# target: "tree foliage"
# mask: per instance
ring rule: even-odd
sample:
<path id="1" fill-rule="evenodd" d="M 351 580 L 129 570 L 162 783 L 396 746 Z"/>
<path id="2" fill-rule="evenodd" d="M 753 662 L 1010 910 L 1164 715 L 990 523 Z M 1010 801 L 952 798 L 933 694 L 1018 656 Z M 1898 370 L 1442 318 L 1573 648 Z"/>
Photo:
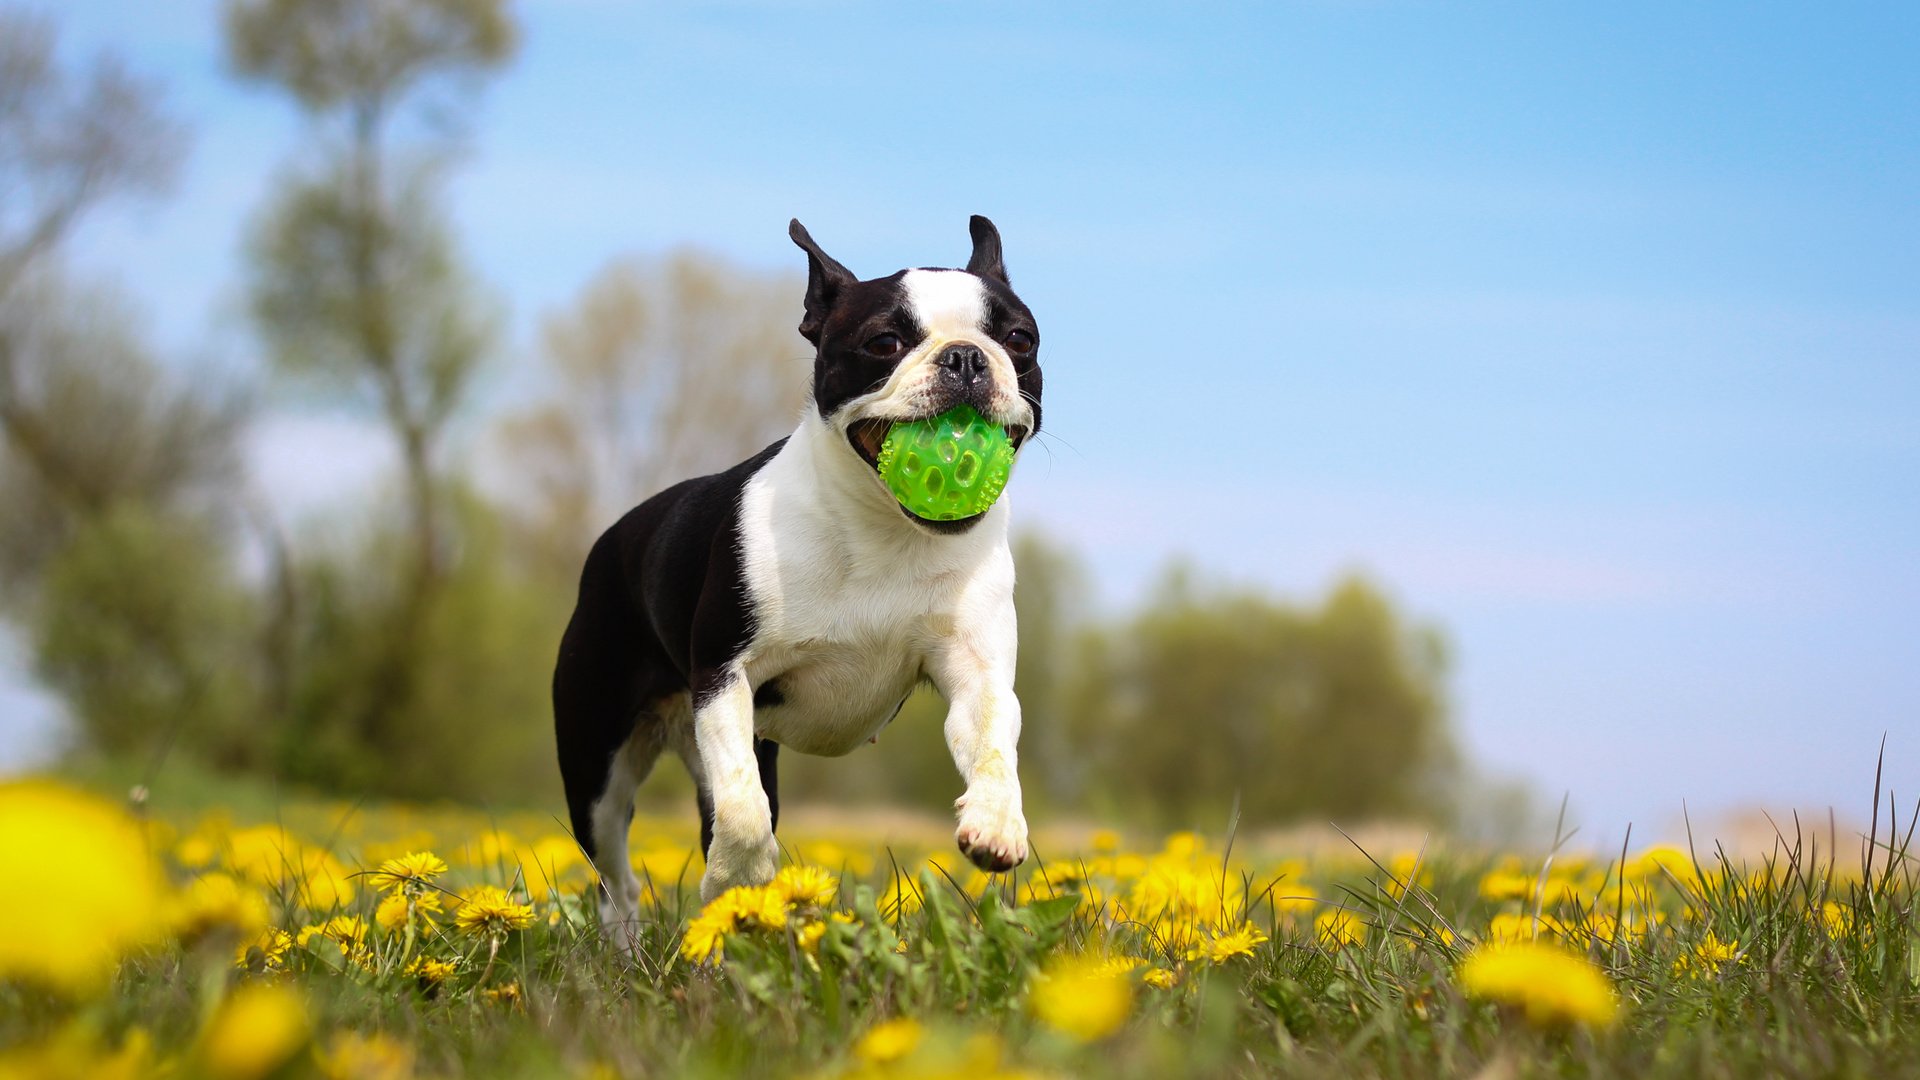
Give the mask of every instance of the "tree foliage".
<path id="1" fill-rule="evenodd" d="M 415 612 L 426 603 L 445 556 L 435 470 L 444 430 L 484 354 L 490 331 L 464 285 L 448 232 L 439 224 L 433 142 L 396 148 L 395 117 L 428 84 L 448 77 L 478 74 L 505 62 L 515 34 L 500 0 L 230 0 L 226 20 L 229 57 L 237 73 L 279 87 L 300 104 L 317 130 L 345 121 L 343 137 L 320 142 L 324 161 L 309 174 L 287 183 L 267 210 L 255 247 L 254 305 L 257 323 L 278 367 L 370 398 L 399 443 L 407 484 L 416 566 L 409 586 Z"/>
<path id="2" fill-rule="evenodd" d="M 526 799 L 556 791 L 547 700 L 552 650 L 567 617 L 564 594 L 514 560 L 504 548 L 501 515 L 483 500 L 462 489 L 453 500 L 464 550 L 421 614 L 420 627 L 411 631 L 401 622 L 408 537 L 390 513 L 326 544 L 309 544 L 295 566 L 301 609 L 292 646 L 294 676 L 276 750 L 284 777 L 320 788 L 487 800 Z M 403 648 L 412 659 L 405 710 L 397 709 L 389 659 Z M 355 722 L 370 715 L 386 719 L 370 728 Z M 411 644 L 397 640 L 402 632 L 418 632 Z"/>
<path id="3" fill-rule="evenodd" d="M 496 627 L 486 620 L 442 620 L 456 593 L 498 570 L 471 563 L 481 549 L 463 529 L 486 515 L 464 512 L 443 462 L 447 432 L 492 344 L 494 328 L 465 275 L 440 209 L 444 129 L 406 138 L 399 121 L 407 108 L 437 106 L 444 121 L 469 100 L 429 102 L 431 88 L 493 71 L 510 56 L 516 33 L 501 0 L 231 0 L 225 12 L 229 57 L 236 73 L 280 89 L 302 108 L 317 136 L 318 161 L 289 176 L 263 213 L 253 248 L 252 311 L 273 365 L 293 383 L 367 405 L 389 429 L 400 451 L 406 524 L 402 545 L 390 529 L 373 529 L 373 550 L 352 552 L 341 567 L 316 566 L 314 551 L 282 559 L 286 656 L 294 669 L 284 681 L 290 761 L 317 780 L 401 790 L 398 756 L 460 719 L 444 714 L 441 660 L 478 646 Z M 512 680 L 506 666 L 480 666 L 467 673 L 470 688 L 485 696 L 490 675 Z M 333 747 L 356 747 L 365 760 Z M 343 600 L 340 579 L 354 579 Z M 460 766 L 448 764 L 450 787 Z"/>
<path id="4" fill-rule="evenodd" d="M 480 75 L 500 65 L 512 54 L 518 35 L 504 0 L 235 0 L 226 8 L 226 34 L 231 62 L 239 73 L 284 87 L 306 108 L 319 113 L 341 107 L 357 110 L 384 110 L 435 77 Z"/>
<path id="5" fill-rule="evenodd" d="M 1295 607 L 1250 590 L 1202 590 L 1176 570 L 1142 611 L 1123 625 L 1104 631 L 1088 665 L 1076 673 L 1075 705 L 1064 717 L 1073 742 L 1103 786 L 1102 799 L 1120 809 L 1137 800 L 1168 821 L 1224 821 L 1235 800 L 1249 821 L 1290 821 L 1311 814 L 1345 817 L 1422 814 L 1440 805 L 1452 752 L 1442 708 L 1443 651 L 1433 631 L 1407 626 L 1381 593 L 1358 578 L 1340 582 L 1318 607 Z"/>
<path id="6" fill-rule="evenodd" d="M 572 580 L 591 540 L 628 508 L 678 480 L 722 469 L 744 459 L 791 430 L 805 400 L 810 372 L 794 327 L 804 282 L 791 276 L 756 274 L 709 255 L 683 250 L 659 259 L 624 259 L 601 269 L 570 306 L 546 318 L 541 336 L 550 392 L 546 400 L 508 418 L 501 430 L 516 501 L 561 577 Z"/>
<path id="7" fill-rule="evenodd" d="M 111 198 L 156 191 L 170 180 L 182 148 L 182 131 L 160 108 L 155 87 L 128 73 L 119 60 L 107 54 L 96 58 L 81 71 L 63 70 L 55 60 L 55 34 L 49 22 L 19 12 L 0 10 L 0 229 L 0 296 L 9 291 L 39 259 L 54 250 L 89 211 Z"/>
<path id="8" fill-rule="evenodd" d="M 158 363 L 141 343 L 135 317 L 111 289 L 69 281 L 60 266 L 63 245 L 89 214 L 114 199 L 150 193 L 167 184 L 181 148 L 180 130 L 157 105 L 158 94 L 107 56 L 75 71 L 58 66 L 50 24 L 0 10 L 0 385 L 0 609 L 32 649 L 35 673 L 62 697 L 82 743 L 111 752 L 146 754 L 174 742 L 230 767 L 258 763 L 245 728 L 254 693 L 256 608 L 240 576 L 233 539 L 241 474 L 239 436 L 246 412 L 239 396 L 178 377 Z"/>
<path id="9" fill-rule="evenodd" d="M 135 506 L 150 514 L 196 519 L 210 526 L 232 524 L 232 495 L 242 475 L 237 439 L 247 413 L 242 398 L 172 377 L 146 352 L 136 336 L 133 317 L 110 289 L 73 286 L 43 272 L 17 284 L 0 299 L 0 349 L 7 378 L 0 418 L 8 443 L 0 458 L 0 502 L 8 511 L 0 525 L 0 590 L 16 597 L 31 590 L 51 558 L 71 544 L 90 521 L 121 506 Z"/>

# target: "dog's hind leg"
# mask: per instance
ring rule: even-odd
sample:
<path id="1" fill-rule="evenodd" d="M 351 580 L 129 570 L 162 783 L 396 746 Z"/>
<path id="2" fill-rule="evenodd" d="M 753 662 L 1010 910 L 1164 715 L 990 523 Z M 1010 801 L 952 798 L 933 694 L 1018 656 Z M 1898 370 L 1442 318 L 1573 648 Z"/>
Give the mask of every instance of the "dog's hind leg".
<path id="1" fill-rule="evenodd" d="M 600 876 L 599 908 L 603 927 L 631 926 L 636 917 L 639 887 L 631 866 L 627 839 L 634 791 L 647 774 L 665 742 L 662 719 L 646 710 L 647 661 L 632 617 L 618 600 L 617 582 L 599 580 L 617 570 L 609 551 L 597 545 L 587 564 L 579 603 L 563 639 L 552 688 L 557 748 L 574 837 Z"/>
<path id="2" fill-rule="evenodd" d="M 604 787 L 589 809 L 589 837 L 601 883 L 598 898 L 601 928 L 630 949 L 634 948 L 641 886 L 632 868 L 629 845 L 634 793 L 650 772 L 664 745 L 658 718 L 643 714 L 635 725 L 633 733 L 608 764 Z"/>

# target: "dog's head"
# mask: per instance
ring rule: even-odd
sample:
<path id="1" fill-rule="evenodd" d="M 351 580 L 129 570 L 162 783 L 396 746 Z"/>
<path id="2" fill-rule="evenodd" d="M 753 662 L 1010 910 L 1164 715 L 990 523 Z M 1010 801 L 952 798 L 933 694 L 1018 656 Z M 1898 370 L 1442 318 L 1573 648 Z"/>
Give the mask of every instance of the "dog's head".
<path id="1" fill-rule="evenodd" d="M 990 422 L 1004 426 L 1017 449 L 1040 428 L 1041 382 L 1038 324 L 1008 283 L 998 230 L 985 216 L 971 217 L 972 254 L 964 269 L 910 269 L 882 278 L 861 281 L 819 247 L 796 219 L 789 235 L 808 255 L 809 276 L 800 334 L 816 347 L 812 401 L 821 419 L 868 468 L 873 470 L 891 424 L 934 416 L 965 402 Z M 963 529 L 976 518 L 923 525 Z"/>

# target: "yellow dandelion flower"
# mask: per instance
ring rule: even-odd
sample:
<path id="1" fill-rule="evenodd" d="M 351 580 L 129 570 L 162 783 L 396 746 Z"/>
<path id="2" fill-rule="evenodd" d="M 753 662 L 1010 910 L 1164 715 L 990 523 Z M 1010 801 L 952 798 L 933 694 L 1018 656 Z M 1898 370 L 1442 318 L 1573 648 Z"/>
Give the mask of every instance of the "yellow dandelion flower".
<path id="1" fill-rule="evenodd" d="M 1531 915 L 1522 915 L 1516 911 L 1501 911 L 1500 915 L 1494 915 L 1494 919 L 1489 919 L 1483 939 L 1489 942 L 1530 942 L 1542 934 L 1547 928 Z"/>
<path id="2" fill-rule="evenodd" d="M 1165 968 L 1153 967 L 1146 971 L 1142 977 L 1143 982 L 1160 989 L 1171 989 L 1179 984 L 1180 978 L 1176 972 Z"/>
<path id="3" fill-rule="evenodd" d="M 797 941 L 801 949 L 808 954 L 816 952 L 819 942 L 826 930 L 826 924 L 822 922 L 811 922 L 801 927 L 797 933 Z"/>
<path id="4" fill-rule="evenodd" d="M 1829 900 L 1822 903 L 1819 919 L 1828 936 L 1838 938 L 1846 937 L 1851 931 L 1855 922 L 1853 909 L 1837 902 Z"/>
<path id="5" fill-rule="evenodd" d="M 1669 845 L 1650 847 L 1622 866 L 1622 876 L 1629 881 L 1665 881 L 1676 880 L 1686 885 L 1699 880 L 1698 870 L 1692 856 L 1685 850 Z"/>
<path id="6" fill-rule="evenodd" d="M 570 836 L 549 834 L 536 841 L 531 850 L 536 868 L 541 878 L 551 881 L 581 876 L 591 867 L 577 843 Z"/>
<path id="7" fill-rule="evenodd" d="M 396 931 L 403 930 L 410 916 L 424 923 L 431 923 L 435 915 L 443 914 L 442 894 L 437 891 L 430 891 L 411 896 L 403 890 L 386 894 L 376 908 L 375 921 L 383 930 Z"/>
<path id="8" fill-rule="evenodd" d="M 455 916 L 455 924 L 462 932 L 476 936 L 503 936 L 510 932 L 524 929 L 534 922 L 534 912 L 531 905 L 519 903 L 505 890 L 496 886 L 480 886 L 464 898 Z"/>
<path id="9" fill-rule="evenodd" d="M 1482 899 L 1497 902 L 1526 900 L 1532 897 L 1537 880 L 1529 874 L 1513 872 L 1496 868 L 1480 878 L 1477 891 Z"/>
<path id="10" fill-rule="evenodd" d="M 789 905 L 804 908 L 824 908 L 832 906 L 838 896 L 839 882 L 834 874 L 820 867 L 790 865 L 780 869 L 771 888 Z"/>
<path id="11" fill-rule="evenodd" d="M 734 929 L 734 918 L 731 909 L 704 911 L 689 922 L 684 932 L 680 949 L 681 955 L 696 963 L 723 960 L 724 941 L 725 935 Z"/>
<path id="12" fill-rule="evenodd" d="M 1256 946 L 1269 940 L 1267 935 L 1248 923 L 1233 931 L 1215 936 L 1202 947 L 1200 952 L 1211 963 L 1219 964 L 1238 956 L 1250 956 Z M 1357 935 L 1351 940 L 1358 941 Z"/>
<path id="13" fill-rule="evenodd" d="M 481 991 L 482 996 L 491 1003 L 499 1006 L 511 1008 L 518 1007 L 522 998 L 522 989 L 520 984 L 516 981 L 496 987 L 491 987 Z"/>
<path id="14" fill-rule="evenodd" d="M 357 916 L 342 915 L 331 918 L 322 923 L 302 927 L 296 934 L 295 944 L 304 949 L 314 937 L 320 937 L 338 944 L 345 953 L 364 943 L 367 933 L 367 924 Z"/>
<path id="15" fill-rule="evenodd" d="M 181 839 L 173 850 L 174 861 L 183 868 L 190 870 L 200 870 L 212 866 L 219 857 L 221 843 L 217 838 L 202 831 L 197 831 Z"/>
<path id="16" fill-rule="evenodd" d="M 458 966 L 457 960 L 445 960 L 423 956 L 416 956 L 407 966 L 405 973 L 413 976 L 430 985 L 439 985 L 454 975 Z"/>
<path id="17" fill-rule="evenodd" d="M 242 882 L 230 875 L 216 872 L 196 878 L 171 902 L 169 920 L 175 935 L 184 942 L 191 943 L 218 932 L 227 932 L 244 940 L 257 936 L 268 927 L 269 913 L 267 902 L 256 887 Z"/>
<path id="18" fill-rule="evenodd" d="M 306 844 L 277 826 L 255 826 L 235 831 L 226 837 L 227 867 L 255 884 L 276 892 L 286 891 L 312 911 L 321 912 L 334 910 L 351 902 L 356 893 L 346 868 L 329 853 Z"/>
<path id="19" fill-rule="evenodd" d="M 1614 1022 L 1619 1007 L 1613 988 L 1604 974 L 1588 960 L 1550 944 L 1526 943 L 1486 944 L 1475 950 L 1460 967 L 1459 982 L 1466 994 L 1519 1010 L 1533 1025 L 1545 1027 L 1579 1024 L 1601 1028 Z"/>
<path id="20" fill-rule="evenodd" d="M 1393 856 L 1388 863 L 1389 878 L 1385 883 L 1387 893 L 1397 900 L 1410 884 L 1418 889 L 1431 889 L 1434 879 L 1430 862 L 1417 852 L 1403 852 Z"/>
<path id="21" fill-rule="evenodd" d="M 1105 961 L 1097 957 L 1077 957 L 1054 962 L 1034 979 L 1029 989 L 1028 1007 L 1043 1024 L 1077 1041 L 1091 1042 L 1110 1036 L 1125 1023 L 1132 1010 L 1134 988 L 1130 977 L 1105 970 Z"/>
<path id="22" fill-rule="evenodd" d="M 784 891 L 773 886 L 742 886 L 730 890 L 721 899 L 731 896 L 738 923 L 744 928 L 757 928 L 771 930 L 783 929 L 787 925 L 788 904 Z"/>
<path id="23" fill-rule="evenodd" d="M 237 947 L 235 957 L 235 966 L 244 970 L 259 973 L 281 970 L 284 966 L 285 954 L 294 946 L 294 938 L 284 930 L 269 928 L 262 931 L 253 941 Z"/>
<path id="24" fill-rule="evenodd" d="M 414 1052 L 411 1047 L 385 1034 L 364 1035 L 352 1032 L 340 1032 L 331 1039 L 325 1051 L 314 1055 L 322 1075 L 332 1080 L 404 1080 L 414 1074 Z"/>
<path id="25" fill-rule="evenodd" d="M 412 886 L 417 890 L 428 886 L 448 869 L 447 864 L 432 852 L 412 852 L 401 857 L 386 860 L 370 876 L 376 888 L 389 893 Z"/>
<path id="26" fill-rule="evenodd" d="M 1286 885 L 1285 895 L 1274 895 L 1273 900 L 1274 908 L 1279 916 L 1291 923 L 1311 918 L 1320 905 L 1319 892 L 1310 886 L 1298 884 Z"/>
<path id="27" fill-rule="evenodd" d="M 1095 967 L 1097 974 L 1115 976 L 1125 976 L 1145 965 L 1146 961 L 1142 958 L 1124 955 L 1117 955 L 1104 958 Z"/>
<path id="28" fill-rule="evenodd" d="M 1109 855 L 1118 851 L 1121 845 L 1121 837 L 1117 831 L 1110 829 L 1100 829 L 1091 834 L 1090 845 L 1095 852 Z"/>
<path id="29" fill-rule="evenodd" d="M 903 876 L 896 875 L 878 904 L 878 912 L 890 922 L 896 922 L 920 910 L 923 898 L 917 884 Z"/>
<path id="30" fill-rule="evenodd" d="M 925 1031 L 921 1023 L 909 1018 L 895 1018 L 876 1025 L 861 1036 L 854 1048 L 854 1055 L 862 1061 L 872 1064 L 883 1064 L 896 1061 L 913 1052 L 924 1039 Z"/>
<path id="31" fill-rule="evenodd" d="M 1722 941 L 1710 930 L 1703 938 L 1674 962 L 1673 969 L 1675 975 L 1699 978 L 1715 974 L 1722 966 L 1731 962 L 1737 957 L 1738 950 L 1735 944 Z"/>
<path id="32" fill-rule="evenodd" d="M 1355 913 L 1342 909 L 1331 909 L 1321 913 L 1315 920 L 1315 938 L 1324 947 L 1337 949 L 1362 943 L 1366 935 L 1366 925 Z"/>
<path id="33" fill-rule="evenodd" d="M 224 1080 L 256 1080 L 271 1074 L 293 1058 L 309 1039 L 310 1027 L 302 999 L 290 989 L 272 984 L 255 984 L 239 987 L 221 1003 L 200 1037 L 199 1056 L 204 1074 Z"/>
<path id="34" fill-rule="evenodd" d="M 1205 840 L 1198 834 L 1189 830 L 1170 834 L 1166 839 L 1163 854 L 1179 859 L 1190 859 L 1199 857 L 1205 853 Z"/>
<path id="35" fill-rule="evenodd" d="M 0 784 L 0 864 L 7 884 L 6 915 L 0 922 L 0 978 L 15 977 L 75 993 L 95 989 L 112 973 L 123 953 L 161 937 L 167 928 L 161 908 L 166 886 L 138 823 L 112 804 L 50 782 L 30 780 Z"/>

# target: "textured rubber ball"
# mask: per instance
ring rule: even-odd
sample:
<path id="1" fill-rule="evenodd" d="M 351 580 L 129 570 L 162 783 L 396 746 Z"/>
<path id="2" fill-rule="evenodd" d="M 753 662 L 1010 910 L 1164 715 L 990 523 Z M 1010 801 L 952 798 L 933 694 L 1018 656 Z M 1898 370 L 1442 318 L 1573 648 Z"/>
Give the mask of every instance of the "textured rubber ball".
<path id="1" fill-rule="evenodd" d="M 994 504 L 1009 479 L 1015 450 L 1004 428 L 986 421 L 971 405 L 961 404 L 935 417 L 892 425 L 877 457 L 879 475 L 904 508 L 919 518 L 935 521 L 954 521 L 982 514 Z"/>

